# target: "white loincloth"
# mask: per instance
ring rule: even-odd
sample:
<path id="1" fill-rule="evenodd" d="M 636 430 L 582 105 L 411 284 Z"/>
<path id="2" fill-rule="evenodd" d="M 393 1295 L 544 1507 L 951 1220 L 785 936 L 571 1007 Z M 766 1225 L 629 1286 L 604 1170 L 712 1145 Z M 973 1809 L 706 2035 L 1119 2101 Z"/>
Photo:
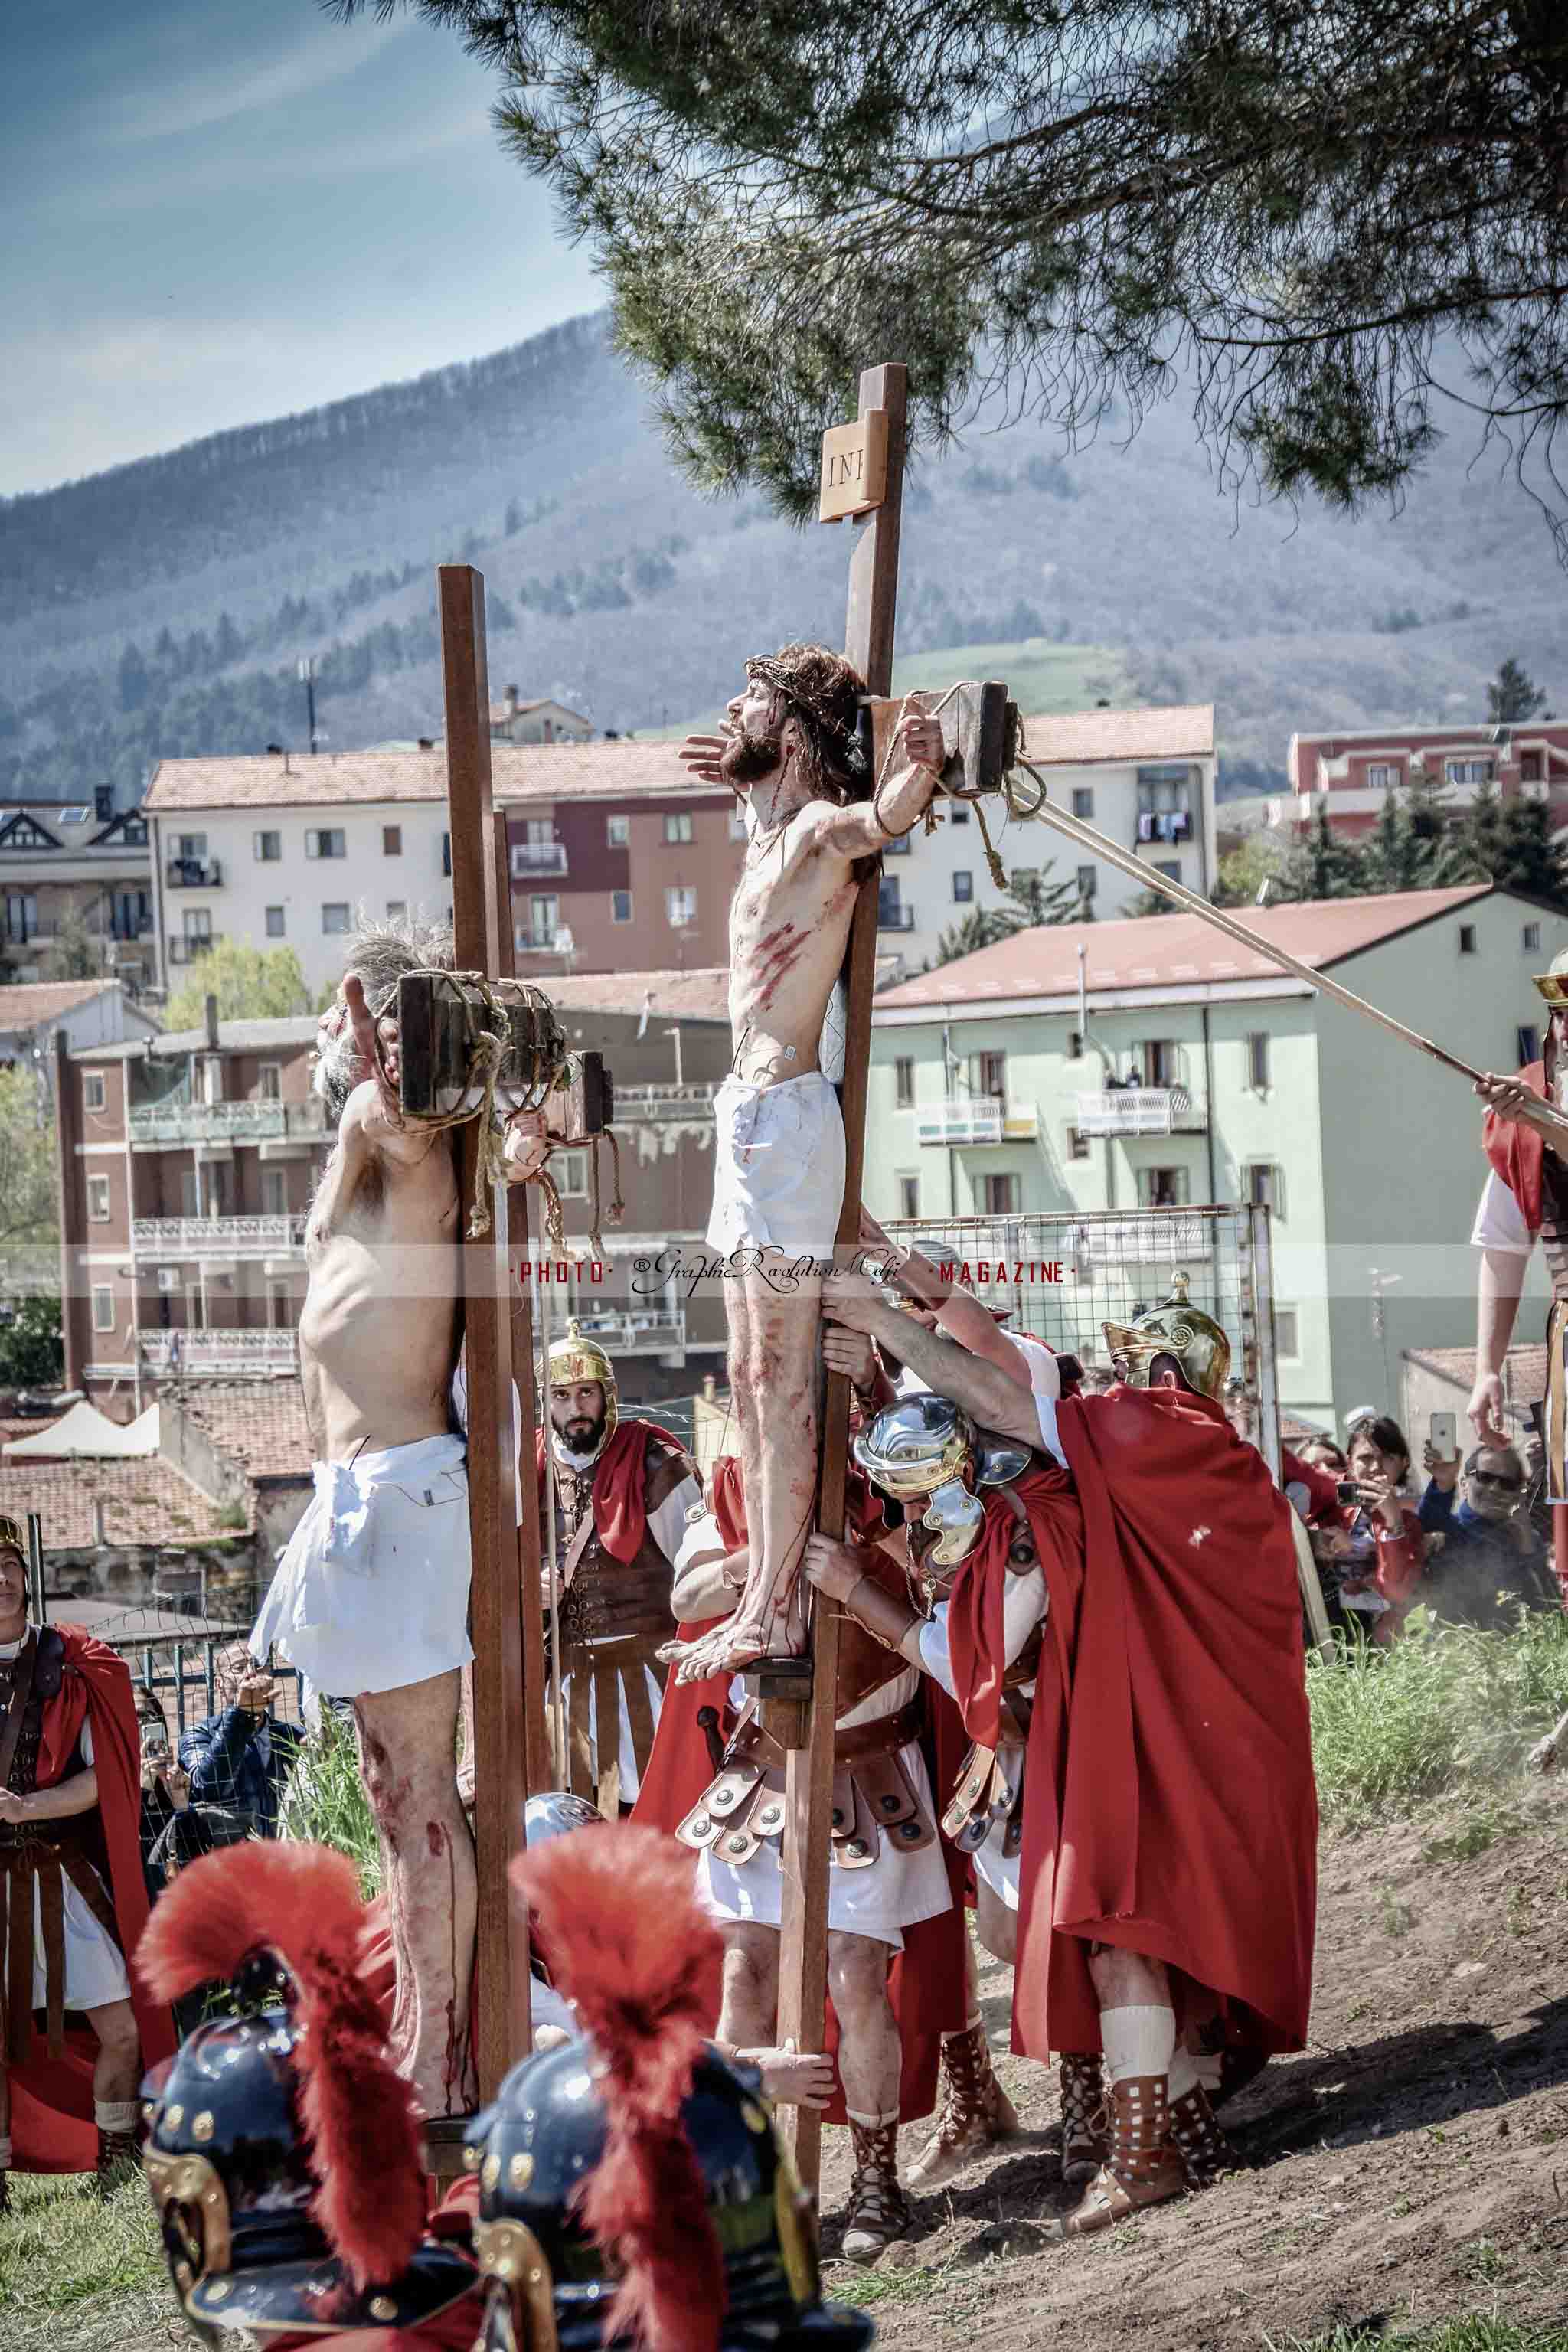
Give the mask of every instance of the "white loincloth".
<path id="1" fill-rule="evenodd" d="M 1048 1596 L 1042 1570 L 1036 1568 L 1019 1575 L 1009 1569 L 1005 1573 L 1004 1603 L 1005 1661 L 1010 1665 L 1048 1612 Z M 1019 1907 L 1019 1870 L 1022 1853 L 1005 1853 L 1005 1822 L 994 1823 L 982 1845 L 970 1854 L 977 1876 L 1015 1913 Z M 920 1631 L 921 1665 L 955 1698 L 947 1630 L 948 1602 L 942 1601 Z M 1033 1681 L 1018 1687 L 1018 1696 L 1032 1700 L 1036 1685 Z"/>
<path id="2" fill-rule="evenodd" d="M 861 1868 L 829 1867 L 828 1931 L 861 1937 L 903 1949 L 903 1929 L 949 1910 L 952 1899 L 940 1837 L 915 1850 L 895 1848 L 889 1839 L 879 1834 L 877 1859 Z M 748 1861 L 736 1866 L 716 1858 L 711 1845 L 700 1851 L 695 1882 L 700 1903 L 715 1919 L 779 1927 L 782 1922 L 782 1874 L 778 1839 L 764 1839 Z M 845 1729 L 898 1713 L 916 1694 L 919 1674 L 911 1667 L 840 1718 L 838 1728 Z M 911 1741 L 897 1753 L 928 1823 L 937 1817 L 920 1743 Z"/>
<path id="3" fill-rule="evenodd" d="M 61 1873 L 64 1970 L 63 2007 L 73 2011 L 90 2010 L 130 1997 L 131 1988 L 124 1958 L 68 1876 Z M 41 1915 L 42 1889 L 36 1878 L 34 1884 L 34 1948 L 32 2006 L 40 2010 L 47 2006 L 47 1991 Z M 90 1724 L 84 1722 L 79 1742 L 83 1768 L 89 1770 L 95 1761 Z M 0 1646 L 0 1661 L 11 1661 L 20 1653 L 22 1639 Z"/>
<path id="4" fill-rule="evenodd" d="M 351 1464 L 316 1463 L 314 1494 L 279 1565 L 248 1642 L 253 1655 L 263 1660 L 272 1645 L 325 1695 L 348 1698 L 409 1686 L 461 1667 L 473 1659 L 467 1626 L 470 1569 L 466 1444 L 458 1435 L 442 1434 L 373 1453 L 361 1451 Z"/>
<path id="5" fill-rule="evenodd" d="M 846 1177 L 844 1122 L 834 1087 L 819 1071 L 764 1088 L 726 1078 L 714 1100 L 716 1136 L 713 1206 L 706 1236 L 708 1246 L 727 1255 L 745 1247 L 775 1248 L 795 1256 L 832 1257 Z"/>

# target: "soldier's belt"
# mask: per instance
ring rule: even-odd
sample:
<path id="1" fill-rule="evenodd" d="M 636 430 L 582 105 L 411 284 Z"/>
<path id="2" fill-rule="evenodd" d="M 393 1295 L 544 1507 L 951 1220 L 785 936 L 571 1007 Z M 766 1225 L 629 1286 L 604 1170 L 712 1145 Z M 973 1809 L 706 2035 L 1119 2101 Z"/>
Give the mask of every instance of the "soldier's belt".
<path id="1" fill-rule="evenodd" d="M 900 1851 L 917 1851 L 931 1842 L 936 1832 L 901 1763 L 900 1751 L 918 1737 L 924 1720 L 922 1702 L 917 1696 L 893 1715 L 836 1732 L 830 1860 L 840 1868 L 866 1868 L 876 1861 L 882 1835 Z M 739 1867 L 755 1853 L 763 1841 L 782 1838 L 785 1819 L 784 1780 L 785 1751 L 748 1708 L 731 1738 L 720 1773 L 677 1830 L 679 1841 L 695 1849 L 710 1848 L 723 1861 Z"/>

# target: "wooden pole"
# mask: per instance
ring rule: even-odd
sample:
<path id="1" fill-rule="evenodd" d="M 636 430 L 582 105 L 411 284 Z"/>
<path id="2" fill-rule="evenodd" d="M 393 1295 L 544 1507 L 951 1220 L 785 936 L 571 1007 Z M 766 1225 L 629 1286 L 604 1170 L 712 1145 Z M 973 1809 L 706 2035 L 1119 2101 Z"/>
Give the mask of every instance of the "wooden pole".
<path id="1" fill-rule="evenodd" d="M 786 1823 L 782 1847 L 783 1885 L 778 2032 L 802 2050 L 821 2049 L 826 2012 L 828 1882 L 840 1612 L 816 1602 L 813 1612 L 811 1695 L 805 1747 L 789 1751 L 786 1767 Z M 867 370 L 859 380 L 859 415 L 883 410 L 889 419 L 886 495 L 861 529 L 850 562 L 846 650 L 873 697 L 890 694 L 906 431 L 907 369 L 895 362 Z M 846 1141 L 846 1182 L 837 1241 L 851 1247 L 858 1238 L 880 867 L 879 859 L 860 883 L 846 957 L 845 1056 L 841 1099 Z M 828 1377 L 823 1416 L 817 1521 L 820 1530 L 841 1540 L 845 1533 L 850 1391 L 845 1377 Z M 802 2183 L 815 2192 L 819 2177 L 821 2122 L 816 2110 L 796 2105 L 780 2112 Z"/>
<path id="2" fill-rule="evenodd" d="M 529 1952 L 525 1925 L 513 1917 L 508 1865 L 521 1843 L 526 1780 L 516 1489 L 513 1469 L 511 1340 L 507 1187 L 497 1186 L 487 1240 L 460 1243 L 468 1410 L 468 1467 L 475 1737 L 478 1889 L 475 2042 L 481 2100 L 492 2100 L 510 2064 L 531 2047 Z M 493 813 L 482 576 L 469 565 L 438 567 L 455 947 L 458 969 L 499 974 L 497 836 Z M 465 1236 L 477 1183 L 478 1127 L 471 1119 L 461 1128 L 461 1228 Z"/>

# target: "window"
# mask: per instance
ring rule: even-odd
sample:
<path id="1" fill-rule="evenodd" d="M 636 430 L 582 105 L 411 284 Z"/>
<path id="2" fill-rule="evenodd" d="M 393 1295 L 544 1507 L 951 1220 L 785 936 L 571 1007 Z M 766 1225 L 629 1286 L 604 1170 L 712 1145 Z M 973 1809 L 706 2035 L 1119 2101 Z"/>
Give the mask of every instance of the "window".
<path id="1" fill-rule="evenodd" d="M 110 1333 L 116 1328 L 115 1318 L 114 1296 L 111 1287 L 94 1286 L 91 1292 L 92 1308 L 92 1328 L 97 1333 Z"/>
<path id="2" fill-rule="evenodd" d="M 1523 924 L 1521 930 L 1521 950 L 1525 952 L 1539 952 L 1541 946 L 1541 926 L 1538 921 Z"/>
<path id="3" fill-rule="evenodd" d="M 1090 1158 L 1090 1140 L 1077 1126 L 1069 1126 L 1067 1130 L 1068 1159 L 1074 1160 L 1082 1160 Z"/>
<path id="4" fill-rule="evenodd" d="M 972 870 L 957 870 L 952 877 L 952 896 L 955 903 L 970 903 L 973 897 L 973 878 Z"/>
<path id="5" fill-rule="evenodd" d="M 1477 928 L 1471 924 L 1463 924 L 1459 927 L 1458 937 L 1458 950 L 1461 954 L 1473 954 L 1477 952 Z"/>
<path id="6" fill-rule="evenodd" d="M 1004 1051 L 975 1053 L 969 1057 L 969 1078 L 972 1094 L 985 1098 L 1005 1099 L 1006 1092 L 1006 1056 Z"/>
<path id="7" fill-rule="evenodd" d="M 346 841 L 344 828 L 308 828 L 305 836 L 307 858 L 341 859 L 346 857 Z"/>
<path id="8" fill-rule="evenodd" d="M 24 945 L 37 936 L 38 920 L 36 892 L 8 892 L 5 897 L 5 937 L 10 944 Z M 15 845 L 16 836 L 14 833 L 11 838 Z"/>
<path id="9" fill-rule="evenodd" d="M 268 906 L 265 910 L 265 925 L 266 936 L 270 939 L 280 939 L 286 935 L 286 922 L 285 910 L 282 906 Z"/>
<path id="10" fill-rule="evenodd" d="M 1246 1197 L 1253 1206 L 1268 1208 L 1277 1215 L 1284 1215 L 1284 1191 L 1283 1171 L 1276 1163 L 1249 1163 L 1243 1171 Z"/>
<path id="11" fill-rule="evenodd" d="M 276 1103 L 281 1100 L 281 1064 L 275 1062 L 264 1062 L 258 1066 L 258 1095 L 260 1101 Z"/>
<path id="12" fill-rule="evenodd" d="M 1481 786 L 1491 782 L 1494 774 L 1493 762 L 1488 759 L 1449 759 L 1445 761 L 1445 777 L 1449 784 Z"/>
<path id="13" fill-rule="evenodd" d="M 536 947 L 547 949 L 552 948 L 560 925 L 558 895 L 552 893 L 534 893 L 529 898 L 531 942 Z"/>
<path id="14" fill-rule="evenodd" d="M 383 825 L 383 855 L 388 856 L 400 856 L 403 853 L 402 826 L 396 825 Z"/>
<path id="15" fill-rule="evenodd" d="M 663 822 L 663 838 L 667 844 L 690 844 L 693 838 L 693 818 L 689 813 L 666 813 Z"/>
<path id="16" fill-rule="evenodd" d="M 1191 778 L 1186 763 L 1163 763 L 1139 767 L 1137 773 L 1137 808 L 1136 837 L 1139 843 L 1182 841 L 1192 837 Z"/>
<path id="17" fill-rule="evenodd" d="M 207 838 L 205 833 L 194 834 L 181 834 L 175 837 L 174 856 L 178 862 L 204 862 L 206 856 Z"/>
<path id="18" fill-rule="evenodd" d="M 287 1171 L 275 1164 L 261 1168 L 261 1199 L 263 1214 L 275 1216 L 288 1213 Z"/>
<path id="19" fill-rule="evenodd" d="M 348 902 L 328 902 L 323 904 L 321 913 L 323 935 L 346 935 L 350 929 L 350 908 Z"/>
<path id="20" fill-rule="evenodd" d="M 88 1215 L 90 1222 L 108 1222 L 110 1215 L 110 1179 L 106 1175 L 89 1175 L 87 1180 Z"/>
<path id="21" fill-rule="evenodd" d="M 1279 1358 L 1285 1360 L 1297 1360 L 1300 1353 L 1299 1318 L 1299 1310 L 1293 1306 L 1284 1306 L 1276 1301 L 1275 1311 L 1276 1352 Z"/>
<path id="22" fill-rule="evenodd" d="M 912 909 L 905 909 L 901 898 L 900 878 L 883 876 L 879 882 L 878 929 L 900 930 L 912 928 Z"/>
<path id="23" fill-rule="evenodd" d="M 184 936 L 187 942 L 209 943 L 212 936 L 211 909 L 188 908 L 184 910 Z"/>
<path id="24" fill-rule="evenodd" d="M 1084 1048 L 1084 1037 L 1082 1032 L 1075 1029 L 1068 1032 L 1068 1059 L 1076 1060 L 1083 1057 Z"/>
<path id="25" fill-rule="evenodd" d="M 695 920 L 697 913 L 697 892 L 694 886 L 674 886 L 666 889 L 665 898 L 667 919 L 672 928 L 684 929 Z"/>
<path id="26" fill-rule="evenodd" d="M 905 1220 L 915 1220 L 920 1215 L 919 1198 L 919 1176 L 900 1176 L 898 1182 L 900 1217 Z"/>
<path id="27" fill-rule="evenodd" d="M 728 835 L 731 842 L 742 842 L 748 838 L 748 829 L 743 808 L 737 806 L 731 811 L 728 821 Z"/>
<path id="28" fill-rule="evenodd" d="M 1021 1213 L 1021 1179 L 1016 1174 L 984 1174 L 980 1181 L 981 1213 L 989 1217 L 1013 1216 Z"/>
<path id="29" fill-rule="evenodd" d="M 1098 868 L 1093 865 L 1079 866 L 1076 870 L 1076 881 L 1080 899 L 1086 901 L 1096 895 L 1098 880 Z"/>
<path id="30" fill-rule="evenodd" d="M 1365 770 L 1365 787 L 1370 790 L 1386 792 L 1395 784 L 1399 778 L 1399 769 L 1389 763 L 1370 763 Z"/>
<path id="31" fill-rule="evenodd" d="M 1092 821 L 1094 816 L 1094 793 L 1092 788 L 1079 787 L 1072 790 L 1072 814 L 1080 820 Z"/>
<path id="32" fill-rule="evenodd" d="M 386 901 L 386 916 L 389 920 L 400 920 L 406 918 L 408 904 L 405 901 Z"/>
<path id="33" fill-rule="evenodd" d="M 1145 1042 L 1141 1049 L 1139 1067 L 1142 1084 L 1151 1088 L 1169 1089 L 1183 1084 L 1184 1058 L 1181 1046 L 1175 1040 L 1155 1039 Z"/>
<path id="34" fill-rule="evenodd" d="M 949 822 L 954 825 L 966 825 L 970 821 L 970 813 L 967 807 L 955 804 L 949 808 Z"/>
<path id="35" fill-rule="evenodd" d="M 1260 1093 L 1266 1092 L 1269 1086 L 1269 1035 L 1267 1032 L 1249 1033 L 1247 1041 L 1248 1084 L 1252 1090 Z"/>
<path id="36" fill-rule="evenodd" d="M 915 1099 L 914 1060 L 910 1055 L 895 1057 L 894 1066 L 896 1107 L 905 1108 L 912 1107 Z"/>
<path id="37" fill-rule="evenodd" d="M 89 1112 L 101 1112 L 106 1107 L 106 1081 L 102 1073 L 88 1072 L 83 1076 L 83 1109 Z"/>
<path id="38" fill-rule="evenodd" d="M 587 1197 L 587 1153 L 581 1150 L 552 1154 L 550 1165 L 550 1171 L 561 1199 L 583 1199 Z"/>
<path id="39" fill-rule="evenodd" d="M 1542 1059 L 1542 1046 L 1539 1030 L 1534 1024 L 1522 1024 L 1516 1031 L 1516 1054 L 1518 1066 L 1525 1066 Z"/>
<path id="40" fill-rule="evenodd" d="M 633 919 L 633 894 L 628 890 L 616 890 L 611 892 L 611 919 L 614 924 L 629 924 Z"/>
<path id="41" fill-rule="evenodd" d="M 629 816 L 625 814 L 608 815 L 606 819 L 606 845 L 611 847 L 629 847 Z"/>
<path id="42" fill-rule="evenodd" d="M 1140 1204 L 1151 1208 L 1174 1208 L 1185 1205 L 1188 1199 L 1188 1171 L 1184 1167 L 1152 1167 L 1138 1171 Z"/>
<path id="43" fill-rule="evenodd" d="M 452 875 L 451 845 L 449 830 L 442 834 L 442 876 L 448 877 Z"/>
<path id="44" fill-rule="evenodd" d="M 253 834 L 253 856 L 258 862 L 281 862 L 281 833 L 277 830 L 258 830 Z"/>
<path id="45" fill-rule="evenodd" d="M 1182 878 L 1180 860 L 1154 861 L 1153 871 L 1171 881 L 1180 882 Z"/>
<path id="46" fill-rule="evenodd" d="M 1521 781 L 1524 782 L 1541 782 L 1544 777 L 1542 755 L 1539 751 L 1526 751 L 1520 754 L 1520 768 Z"/>

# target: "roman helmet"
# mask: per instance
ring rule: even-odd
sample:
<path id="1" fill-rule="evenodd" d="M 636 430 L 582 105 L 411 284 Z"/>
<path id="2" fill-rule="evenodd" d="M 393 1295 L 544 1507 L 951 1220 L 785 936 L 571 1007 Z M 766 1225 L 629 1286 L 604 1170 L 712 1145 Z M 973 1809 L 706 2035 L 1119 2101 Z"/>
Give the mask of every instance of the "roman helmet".
<path id="1" fill-rule="evenodd" d="M 1102 1327 L 1107 1346 L 1118 1364 L 1127 1386 L 1148 1388 L 1152 1363 L 1158 1355 L 1169 1355 L 1175 1360 L 1189 1389 L 1215 1402 L 1223 1401 L 1231 1359 L 1230 1343 L 1220 1323 L 1189 1300 L 1189 1276 L 1175 1272 L 1167 1297 L 1154 1307 L 1139 1314 L 1130 1326 L 1106 1322 Z"/>
<path id="2" fill-rule="evenodd" d="M 454 2245 L 425 2233 L 426 2200 L 417 2118 L 384 2050 L 384 2018 L 358 1970 L 364 1916 L 351 1864 L 320 1847 L 246 1843 L 191 1863 L 159 1902 L 137 1953 L 138 1969 L 155 1997 L 172 2000 L 216 1975 L 226 1978 L 237 2012 L 201 2025 L 142 2085 L 143 2163 L 176 2295 L 193 2332 L 207 2346 L 245 2346 L 298 2333 L 412 2328 L 477 2292 L 473 2262 Z"/>
<path id="3" fill-rule="evenodd" d="M 528 1796 L 524 1806 L 525 1843 L 530 1849 L 540 1846 L 584 1827 L 603 1827 L 605 1817 L 587 1800 L 565 1790 L 545 1790 Z"/>
<path id="4" fill-rule="evenodd" d="M 16 1517 L 0 1513 L 0 1549 L 15 1549 L 26 1562 L 28 1555 L 28 1548 L 22 1525 Z"/>
<path id="5" fill-rule="evenodd" d="M 1546 973 L 1534 978 L 1533 984 L 1552 1013 L 1568 1009 L 1568 950 L 1563 950 L 1553 957 Z M 1556 1100 L 1563 1073 L 1558 1066 L 1555 1038 L 1550 1026 L 1542 1042 L 1542 1058 L 1545 1087 L 1549 1098 Z"/>
<path id="6" fill-rule="evenodd" d="M 1029 1466 L 1029 1448 L 1011 1442 L 982 1439 L 967 1414 L 948 1400 L 929 1392 L 907 1398 L 883 1411 L 854 1438 L 854 1459 L 877 1488 L 905 1507 L 925 1501 L 921 1525 L 937 1533 L 938 1541 L 923 1554 L 921 1573 L 953 1570 L 978 1542 L 986 1514 L 979 1489 L 1016 1478 Z M 949 1573 L 933 1578 L 941 1585 L 952 1580 Z"/>
<path id="7" fill-rule="evenodd" d="M 474 2246 L 489 2290 L 477 2352 L 595 2352 L 635 2339 L 712 2347 L 719 2352 L 861 2352 L 875 2332 L 862 2313 L 821 2303 L 812 2203 L 800 2189 L 752 2069 L 729 2063 L 705 2037 L 722 1965 L 717 1930 L 698 1906 L 682 1850 L 655 1831 L 615 1822 L 590 1838 L 562 1838 L 513 1862 L 512 1883 L 536 1927 L 556 1981 L 575 2006 L 586 2036 L 513 2067 L 463 2154 L 479 2187 Z"/>
<path id="8" fill-rule="evenodd" d="M 595 1461 L 609 1443 L 618 1423 L 618 1400 L 616 1373 L 609 1355 L 596 1340 L 582 1333 L 579 1323 L 572 1318 L 563 1338 L 551 1343 L 548 1353 L 548 1389 L 594 1381 L 601 1385 L 605 1400 L 604 1432 L 593 1457 Z M 550 1427 L 550 1399 L 547 1392 L 542 1402 L 542 1416 Z"/>

